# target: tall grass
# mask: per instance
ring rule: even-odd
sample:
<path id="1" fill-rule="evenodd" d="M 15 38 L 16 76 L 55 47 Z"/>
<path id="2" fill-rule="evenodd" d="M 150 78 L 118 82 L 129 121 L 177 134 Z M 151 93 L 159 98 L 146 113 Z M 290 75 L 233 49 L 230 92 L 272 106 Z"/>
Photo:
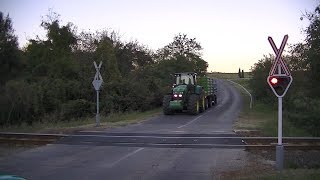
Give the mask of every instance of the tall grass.
<path id="1" fill-rule="evenodd" d="M 157 115 L 161 112 L 160 108 L 155 109 L 143 112 L 135 111 L 128 112 L 122 113 L 114 113 L 107 116 L 101 116 L 100 121 L 101 127 L 96 127 L 95 116 L 75 119 L 71 119 L 67 121 L 51 121 L 45 119 L 41 122 L 37 122 L 30 125 L 25 123 L 20 125 L 14 125 L 10 126 L 0 127 L 0 131 L 11 132 L 61 132 L 61 133 L 79 129 L 93 128 L 105 128 L 118 126 L 122 126 L 143 121 Z"/>

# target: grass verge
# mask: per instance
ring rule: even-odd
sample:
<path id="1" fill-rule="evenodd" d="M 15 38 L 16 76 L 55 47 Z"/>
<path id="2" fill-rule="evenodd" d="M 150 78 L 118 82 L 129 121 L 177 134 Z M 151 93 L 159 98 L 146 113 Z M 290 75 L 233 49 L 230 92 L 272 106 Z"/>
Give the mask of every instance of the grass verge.
<path id="1" fill-rule="evenodd" d="M 236 130 L 257 130 L 261 136 L 277 136 L 278 119 L 278 115 L 277 106 L 272 106 L 271 104 L 267 104 L 258 101 L 254 101 L 252 109 L 251 110 L 249 106 L 250 102 L 250 97 L 240 86 L 233 84 L 236 88 L 238 88 L 241 93 L 243 97 L 243 108 L 240 114 L 238 119 L 235 123 L 233 128 Z M 294 126 L 287 120 L 285 116 L 283 116 L 283 135 L 288 137 L 289 136 L 312 136 L 303 129 L 300 129 Z M 249 79 L 233 79 L 232 81 L 242 85 L 244 87 L 250 92 L 249 83 Z M 274 103 L 277 104 L 277 99 L 274 97 Z"/>
<path id="2" fill-rule="evenodd" d="M 290 169 L 279 172 L 276 171 L 270 174 L 266 174 L 259 177 L 258 175 L 257 179 L 274 180 L 279 180 L 277 179 L 286 180 L 300 180 L 302 179 L 315 180 L 320 178 L 320 170 L 318 169 Z"/>
<path id="3" fill-rule="evenodd" d="M 224 175 L 221 179 L 235 179 L 256 180 L 256 179 L 263 180 L 300 180 L 304 179 L 309 180 L 318 180 L 320 177 L 320 170 L 318 169 L 291 169 L 280 171 L 282 172 L 273 170 L 265 172 L 253 173 L 252 168 L 251 171 L 247 170 L 239 172 L 232 172 L 234 173 Z"/>
<path id="4" fill-rule="evenodd" d="M 292 155 L 297 152 L 292 152 L 293 154 L 286 153 L 284 164 L 287 169 L 280 172 L 275 170 L 269 166 L 264 167 L 258 159 L 253 166 L 246 166 L 242 169 L 232 172 L 226 172 L 222 179 L 263 179 L 267 180 L 284 179 L 282 180 L 291 179 L 295 180 L 302 179 L 320 179 L 320 169 L 316 166 L 310 166 L 314 169 L 304 169 L 306 164 L 311 163 L 310 158 L 314 159 L 318 158 L 317 152 L 311 152 L 303 152 L 300 154 L 294 156 Z M 232 83 L 240 91 L 243 98 L 243 109 L 234 125 L 234 129 L 243 130 L 256 130 L 254 133 L 245 135 L 272 136 L 277 136 L 278 123 L 277 118 L 278 113 L 276 104 L 275 106 L 257 101 L 255 101 L 251 110 L 249 106 L 250 100 L 249 94 L 239 86 Z M 300 129 L 292 125 L 284 115 L 283 120 L 283 130 L 284 136 L 312 136 L 303 129 Z M 275 155 L 274 151 L 269 152 L 251 152 L 254 154 L 263 159 L 269 159 L 271 154 Z M 233 81 L 242 85 L 250 92 L 249 83 L 249 79 L 233 79 Z M 277 104 L 277 98 L 274 98 L 274 103 Z M 275 156 L 271 159 L 274 161 Z M 259 172 L 257 173 L 251 173 L 253 172 Z"/>
<path id="5" fill-rule="evenodd" d="M 32 126 L 25 124 L 18 126 L 12 126 L 0 127 L 0 131 L 7 132 L 19 132 L 42 133 L 73 133 L 74 131 L 81 130 L 86 129 L 84 130 L 91 129 L 103 129 L 112 127 L 123 126 L 130 124 L 137 123 L 144 121 L 153 117 L 160 114 L 161 110 L 160 108 L 155 109 L 143 112 L 139 112 L 135 111 L 123 113 L 114 113 L 107 116 L 100 116 L 100 126 L 95 128 L 96 124 L 95 121 L 95 117 L 89 117 L 77 119 L 72 119 L 68 121 L 50 122 L 45 120 L 42 122 L 37 122 L 32 124 Z"/>

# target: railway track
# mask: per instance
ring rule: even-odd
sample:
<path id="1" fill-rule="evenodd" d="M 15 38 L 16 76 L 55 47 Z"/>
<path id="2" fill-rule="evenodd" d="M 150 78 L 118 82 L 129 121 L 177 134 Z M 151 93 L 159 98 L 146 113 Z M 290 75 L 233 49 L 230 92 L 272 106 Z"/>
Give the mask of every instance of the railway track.
<path id="1" fill-rule="evenodd" d="M 60 139 L 67 136 L 68 135 L 56 134 L 50 134 L 30 133 L 16 133 L 0 132 L 0 144 L 13 144 L 32 145 L 42 145 L 49 144 L 55 142 Z"/>
<path id="2" fill-rule="evenodd" d="M 320 138 L 318 137 L 283 137 L 282 142 L 286 150 L 320 150 Z M 243 137 L 242 139 L 245 145 L 246 145 L 246 149 L 250 150 L 267 149 L 274 149 L 277 144 L 278 137 Z"/>
<path id="3" fill-rule="evenodd" d="M 123 134 L 115 133 L 93 134 L 75 134 L 71 135 L 61 134 L 50 134 L 28 133 L 14 133 L 0 132 L 0 143 L 11 144 L 38 145 L 43 145 L 52 143 L 65 144 L 77 144 L 109 146 L 136 146 L 143 147 L 186 148 L 244 148 L 248 150 L 253 150 L 274 149 L 277 144 L 277 137 L 244 137 L 206 134 L 147 134 L 127 133 Z M 283 144 L 286 150 L 320 150 L 320 137 L 283 137 Z"/>

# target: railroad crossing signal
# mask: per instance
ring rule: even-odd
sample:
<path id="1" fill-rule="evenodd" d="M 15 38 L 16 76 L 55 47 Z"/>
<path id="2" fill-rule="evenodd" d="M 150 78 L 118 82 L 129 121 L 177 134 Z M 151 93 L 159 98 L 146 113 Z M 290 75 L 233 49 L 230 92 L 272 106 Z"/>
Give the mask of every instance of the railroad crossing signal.
<path id="1" fill-rule="evenodd" d="M 281 58 L 281 56 L 288 38 L 288 35 L 285 35 L 281 44 L 280 49 L 277 48 L 272 38 L 268 36 L 268 40 L 272 47 L 276 55 L 276 58 L 267 78 L 267 81 L 274 93 L 278 98 L 278 143 L 276 147 L 276 167 L 279 171 L 283 169 L 284 149 L 282 142 L 282 98 L 286 93 L 292 82 L 292 77 L 290 72 L 285 63 Z"/>
<path id="2" fill-rule="evenodd" d="M 94 79 L 92 83 L 96 91 L 97 95 L 97 106 L 96 110 L 97 108 L 96 119 L 96 126 L 100 126 L 100 122 L 99 105 L 99 91 L 103 82 L 102 75 L 101 77 L 100 71 L 102 63 L 102 62 L 101 60 L 98 67 L 95 61 L 93 63 L 96 70 L 96 73 Z"/>
<path id="3" fill-rule="evenodd" d="M 272 90 L 277 97 L 283 97 L 286 93 L 292 82 L 292 77 L 290 72 L 285 63 L 281 58 L 281 56 L 288 38 L 288 35 L 285 35 L 279 50 L 276 46 L 272 38 L 268 36 L 268 40 L 272 47 L 276 55 L 276 59 L 269 73 L 269 76 L 267 77 L 267 81 Z"/>
<path id="4" fill-rule="evenodd" d="M 102 62 L 101 60 L 98 67 L 95 61 L 93 62 L 95 63 L 93 63 L 95 67 L 96 71 L 96 73 L 94 79 L 92 83 L 96 91 L 100 90 L 100 88 L 103 82 L 102 75 L 101 77 L 100 71 L 102 63 Z"/>

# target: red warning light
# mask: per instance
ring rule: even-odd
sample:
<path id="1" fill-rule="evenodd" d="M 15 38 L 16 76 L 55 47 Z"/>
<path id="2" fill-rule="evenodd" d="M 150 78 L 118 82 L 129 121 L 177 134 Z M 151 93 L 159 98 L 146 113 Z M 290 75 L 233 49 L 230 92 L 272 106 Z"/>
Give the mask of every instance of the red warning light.
<path id="1" fill-rule="evenodd" d="M 271 83 L 273 84 L 277 84 L 278 83 L 278 79 L 274 77 L 271 79 Z"/>

